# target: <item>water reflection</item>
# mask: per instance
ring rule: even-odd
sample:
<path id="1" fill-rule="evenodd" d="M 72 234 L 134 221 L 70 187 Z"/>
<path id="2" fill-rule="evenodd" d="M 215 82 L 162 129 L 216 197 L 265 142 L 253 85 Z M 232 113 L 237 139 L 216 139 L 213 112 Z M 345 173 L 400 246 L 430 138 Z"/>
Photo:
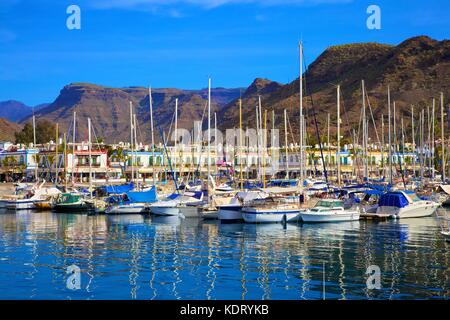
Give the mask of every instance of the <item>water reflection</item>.
<path id="1" fill-rule="evenodd" d="M 323 299 L 324 276 L 327 299 L 380 299 L 449 298 L 448 244 L 440 237 L 438 224 L 435 218 L 414 219 L 376 223 L 363 221 L 317 225 L 275 224 L 265 225 L 231 224 L 173 217 L 152 217 L 141 215 L 96 216 L 25 211 L 17 213 L 0 213 L 0 288 L 11 288 L 0 292 L 0 298 L 63 299 Z M 66 268 L 73 264 L 79 266 L 82 273 L 82 289 L 76 292 L 65 288 Z M 382 290 L 367 290 L 365 269 L 371 265 L 378 265 L 381 270 Z"/>

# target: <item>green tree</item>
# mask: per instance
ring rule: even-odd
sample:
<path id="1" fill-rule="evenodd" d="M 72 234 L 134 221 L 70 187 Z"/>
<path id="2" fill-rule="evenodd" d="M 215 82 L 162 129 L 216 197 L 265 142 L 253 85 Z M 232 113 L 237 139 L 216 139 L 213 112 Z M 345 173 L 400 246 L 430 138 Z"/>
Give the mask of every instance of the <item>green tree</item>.
<path id="1" fill-rule="evenodd" d="M 47 120 L 39 120 L 36 124 L 36 140 L 37 144 L 43 144 L 55 139 L 55 124 Z M 18 143 L 28 144 L 33 142 L 34 138 L 33 133 L 33 128 L 32 123 L 26 123 L 22 130 L 19 132 L 15 133 L 15 142 Z"/>

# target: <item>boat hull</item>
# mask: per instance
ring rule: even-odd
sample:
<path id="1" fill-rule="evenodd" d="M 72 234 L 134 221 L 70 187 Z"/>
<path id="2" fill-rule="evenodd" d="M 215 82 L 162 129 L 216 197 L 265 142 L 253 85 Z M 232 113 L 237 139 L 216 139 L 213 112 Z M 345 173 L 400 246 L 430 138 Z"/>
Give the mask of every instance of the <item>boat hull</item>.
<path id="1" fill-rule="evenodd" d="M 288 222 L 297 222 L 299 219 L 299 209 L 293 210 L 275 210 L 261 211 L 245 210 L 245 208 L 242 212 L 242 216 L 243 220 L 247 223 L 281 223 L 285 221 Z"/>
<path id="2" fill-rule="evenodd" d="M 151 207 L 150 208 L 150 212 L 156 215 L 161 216 L 178 216 L 179 214 L 179 208 L 177 207 L 173 207 L 157 206 L 153 206 Z"/>
<path id="3" fill-rule="evenodd" d="M 435 212 L 439 205 L 438 203 L 432 203 L 426 200 L 426 202 L 419 204 L 412 205 L 401 208 L 386 206 L 380 206 L 377 211 L 378 214 L 387 214 L 394 218 L 398 219 L 413 218 L 417 218 L 431 216 Z"/>
<path id="4" fill-rule="evenodd" d="M 135 214 L 144 213 L 146 209 L 144 204 L 133 204 L 131 205 L 122 205 L 112 206 L 105 209 L 105 213 L 113 215 L 114 214 Z"/>
<path id="5" fill-rule="evenodd" d="M 40 201 L 36 200 L 17 200 L 13 201 L 8 201 L 6 204 L 6 208 L 9 210 L 27 210 L 34 209 L 36 208 L 35 203 L 42 202 L 44 202 L 44 200 Z"/>
<path id="6" fill-rule="evenodd" d="M 343 222 L 356 221 L 360 219 L 360 214 L 356 211 L 351 212 L 339 213 L 314 213 L 308 212 L 300 213 L 301 221 L 308 223 L 318 223 L 339 222 Z"/>
<path id="7" fill-rule="evenodd" d="M 242 221 L 243 219 L 242 210 L 241 212 L 242 207 L 240 206 L 235 206 L 231 207 L 223 207 L 219 208 L 218 215 L 218 219 L 221 221 L 227 222 L 238 221 Z"/>
<path id="8" fill-rule="evenodd" d="M 179 209 L 179 214 L 184 217 L 187 218 L 197 218 L 201 217 L 201 210 L 199 207 L 195 206 L 180 206 Z"/>
<path id="9" fill-rule="evenodd" d="M 93 206 L 86 204 L 58 204 L 53 206 L 52 210 L 56 212 L 68 213 L 85 212 L 91 211 L 95 211 L 95 209 Z"/>
<path id="10" fill-rule="evenodd" d="M 442 231 L 441 233 L 445 238 L 447 242 L 450 242 L 450 231 L 448 232 L 446 232 Z"/>

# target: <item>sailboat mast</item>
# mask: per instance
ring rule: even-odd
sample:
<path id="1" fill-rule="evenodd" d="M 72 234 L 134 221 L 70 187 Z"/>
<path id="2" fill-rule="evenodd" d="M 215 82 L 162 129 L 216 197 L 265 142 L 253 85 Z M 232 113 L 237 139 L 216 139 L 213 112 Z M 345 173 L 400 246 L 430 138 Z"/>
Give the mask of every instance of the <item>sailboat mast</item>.
<path id="1" fill-rule="evenodd" d="M 153 107 L 152 94 L 151 87 L 149 87 L 149 98 L 150 116 L 151 134 L 152 154 L 152 171 L 153 181 L 153 185 L 156 185 L 155 166 L 155 160 L 156 162 L 155 155 L 155 150 L 154 133 L 153 114 Z"/>
<path id="2" fill-rule="evenodd" d="M 390 92 L 390 88 L 388 85 L 388 133 L 389 153 L 389 178 L 389 184 L 392 185 L 392 150 L 391 131 L 391 107 Z"/>
<path id="3" fill-rule="evenodd" d="M 239 152 L 240 160 L 239 158 L 240 170 L 240 181 L 241 189 L 243 189 L 243 164 L 242 162 L 243 142 L 242 119 L 242 99 L 239 99 L 239 124 L 240 128 L 239 137 L 240 142 L 239 143 L 240 145 Z"/>
<path id="4" fill-rule="evenodd" d="M 32 109 L 33 114 L 32 118 L 33 128 L 33 146 L 36 150 L 36 131 L 35 129 L 36 125 L 35 121 L 34 106 Z M 39 164 L 37 160 L 37 154 L 39 153 L 36 153 L 35 158 L 35 180 L 37 183 L 38 179 L 38 166 Z"/>
<path id="5" fill-rule="evenodd" d="M 303 48 L 301 40 L 299 43 L 299 62 L 300 66 L 299 75 L 299 105 L 300 111 L 299 109 L 300 133 L 300 180 L 303 181 L 304 177 L 304 156 L 303 151 L 304 145 L 303 147 L 304 137 L 304 132 L 303 128 L 304 124 L 303 117 Z"/>
<path id="6" fill-rule="evenodd" d="M 134 155 L 133 150 L 133 145 L 134 141 L 133 136 L 133 110 L 132 103 L 130 100 L 129 104 L 130 114 L 130 139 L 131 157 L 131 182 L 133 182 L 134 176 L 134 163 L 133 159 Z"/>
<path id="7" fill-rule="evenodd" d="M 178 150 L 178 146 L 177 142 L 178 138 L 178 98 L 176 98 L 175 101 L 175 128 L 174 135 L 175 133 L 174 148 L 174 154 L 173 158 L 174 166 L 174 179 L 177 179 L 177 168 L 178 160 L 177 162 Z"/>
<path id="8" fill-rule="evenodd" d="M 340 158 L 340 85 L 338 85 L 337 88 L 337 180 L 339 187 L 341 182 L 340 177 L 340 172 L 341 168 L 340 167 L 341 163 Z"/>
<path id="9" fill-rule="evenodd" d="M 401 122 L 401 129 L 402 147 L 402 161 L 404 166 L 403 170 L 404 169 L 403 175 L 405 176 L 406 170 L 405 153 L 404 154 L 405 146 L 404 128 L 404 124 L 403 117 L 402 115 Z"/>
<path id="10" fill-rule="evenodd" d="M 384 180 L 385 174 L 385 169 L 384 171 L 385 166 L 384 157 L 385 136 L 384 116 L 382 113 L 381 118 L 381 173 Z"/>
<path id="11" fill-rule="evenodd" d="M 272 112 L 272 124 L 271 141 L 271 145 L 272 169 L 271 176 L 273 177 L 275 173 L 275 147 L 274 149 L 275 141 L 275 114 L 273 109 Z"/>
<path id="12" fill-rule="evenodd" d="M 67 176 L 67 168 L 66 164 L 67 150 L 67 145 L 66 134 L 65 132 L 63 136 L 64 144 L 64 159 L 63 157 L 64 165 L 64 176 L 65 186 L 67 190 L 67 185 L 68 181 Z"/>
<path id="13" fill-rule="evenodd" d="M 91 134 L 91 120 L 92 119 L 88 118 L 88 141 L 89 159 L 89 187 L 90 197 L 92 200 L 92 153 Z"/>
<path id="14" fill-rule="evenodd" d="M 256 140 L 257 146 L 256 144 L 257 150 L 257 164 L 256 162 L 257 170 L 257 180 L 260 181 L 260 147 L 259 149 L 260 143 L 259 144 L 260 140 L 259 136 L 260 134 L 259 113 L 259 108 L 260 107 L 256 106 L 256 118 L 257 142 Z"/>
<path id="15" fill-rule="evenodd" d="M 263 151 L 262 160 L 262 165 L 263 175 L 262 173 L 263 179 L 263 186 L 265 189 L 266 185 L 266 161 L 265 157 L 267 149 L 267 110 L 265 110 L 264 115 L 264 123 L 263 148 L 262 153 Z"/>
<path id="16" fill-rule="evenodd" d="M 365 95 L 365 91 L 364 80 L 362 80 L 362 84 L 363 114 L 363 142 L 364 158 L 363 156 L 364 162 L 364 174 L 364 178 L 368 180 L 369 177 L 368 172 L 368 164 L 367 143 L 367 136 L 368 132 L 367 128 L 366 115 Z"/>
<path id="17" fill-rule="evenodd" d="M 446 163 L 445 158 L 445 147 L 444 128 L 444 101 L 443 92 L 440 93 L 441 114 L 441 132 L 442 156 L 442 182 L 445 183 L 446 179 L 445 172 L 446 174 L 445 167 Z"/>
<path id="18" fill-rule="evenodd" d="M 75 180 L 75 151 L 76 133 L 76 111 L 74 112 L 73 125 L 73 137 L 72 156 L 72 183 L 74 186 Z"/>
<path id="19" fill-rule="evenodd" d="M 331 163 L 331 157 L 330 140 L 330 113 L 327 113 L 327 141 L 328 159 L 328 163 L 332 164 Z"/>
<path id="20" fill-rule="evenodd" d="M 412 133 L 412 142 L 413 164 L 413 177 L 415 177 L 416 173 L 415 169 L 416 165 L 416 155 L 415 138 L 414 119 L 414 106 L 411 106 L 411 115 Z"/>
<path id="21" fill-rule="evenodd" d="M 215 159 L 214 163 L 215 167 L 215 172 L 217 178 L 218 176 L 218 171 L 217 162 L 218 152 L 217 135 L 218 134 L 217 127 L 217 115 L 215 111 L 214 114 L 214 127 L 215 131 L 214 135 L 215 143 L 215 155 L 214 159 Z"/>
<path id="22" fill-rule="evenodd" d="M 286 170 L 286 179 L 289 179 L 289 163 L 288 148 L 287 123 L 287 114 L 286 109 L 284 109 L 284 113 L 285 135 L 285 154 L 286 160 L 285 158 Z"/>
<path id="23" fill-rule="evenodd" d="M 209 78 L 208 81 L 208 162 L 207 169 L 208 167 L 207 177 L 207 181 L 209 181 L 209 178 L 211 170 L 210 166 L 211 162 L 211 147 L 210 143 L 211 137 L 211 78 Z"/>
<path id="24" fill-rule="evenodd" d="M 58 139 L 59 135 L 58 131 L 59 129 L 59 125 L 60 124 L 56 123 L 56 127 L 55 144 L 55 175 L 56 173 L 55 182 L 55 186 L 58 182 L 59 171 L 58 156 L 58 146 L 59 148 Z"/>
<path id="25" fill-rule="evenodd" d="M 133 120 L 134 134 L 133 132 L 134 140 L 134 159 L 136 165 L 137 163 L 137 153 L 136 155 L 137 149 L 137 144 L 138 146 L 137 139 L 137 124 L 136 115 L 134 112 L 133 116 Z M 135 171 L 135 181 L 139 182 L 139 168 L 137 167 Z"/>
<path id="26" fill-rule="evenodd" d="M 420 161 L 421 181 L 423 181 L 424 175 L 424 111 L 422 108 L 421 114 L 421 118 L 420 123 L 421 121 L 420 134 L 420 153 L 421 157 Z"/>
<path id="27" fill-rule="evenodd" d="M 432 110 L 431 123 L 432 126 L 431 131 L 432 129 L 431 138 L 431 161 L 432 167 L 431 165 L 432 174 L 432 178 L 434 182 L 435 174 L 435 160 L 434 162 L 435 156 L 435 111 L 435 99 L 433 98 L 432 106 Z"/>

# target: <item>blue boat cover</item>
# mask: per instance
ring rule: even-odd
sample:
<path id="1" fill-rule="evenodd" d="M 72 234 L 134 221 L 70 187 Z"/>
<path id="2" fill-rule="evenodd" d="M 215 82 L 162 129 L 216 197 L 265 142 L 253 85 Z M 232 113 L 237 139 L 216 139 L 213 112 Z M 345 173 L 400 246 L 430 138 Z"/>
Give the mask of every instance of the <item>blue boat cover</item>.
<path id="1" fill-rule="evenodd" d="M 130 184 L 122 185 L 114 186 L 114 185 L 102 187 L 103 190 L 108 194 L 121 194 L 126 193 L 130 191 L 134 188 L 134 184 L 132 183 L 128 183 Z"/>
<path id="2" fill-rule="evenodd" d="M 364 191 L 365 194 L 372 195 L 382 195 L 385 193 L 379 190 L 374 189 L 372 190 L 368 190 Z"/>
<path id="3" fill-rule="evenodd" d="M 390 192 L 392 193 L 387 193 L 381 196 L 379 200 L 379 206 L 388 206 L 400 208 L 406 207 L 409 203 L 405 196 L 401 193 L 397 192 Z"/>
<path id="4" fill-rule="evenodd" d="M 140 191 L 142 192 L 136 191 L 132 191 L 126 192 L 126 194 L 131 202 L 136 203 L 149 203 L 156 202 L 157 200 L 156 186 L 152 186 L 152 188 L 148 191 Z"/>

